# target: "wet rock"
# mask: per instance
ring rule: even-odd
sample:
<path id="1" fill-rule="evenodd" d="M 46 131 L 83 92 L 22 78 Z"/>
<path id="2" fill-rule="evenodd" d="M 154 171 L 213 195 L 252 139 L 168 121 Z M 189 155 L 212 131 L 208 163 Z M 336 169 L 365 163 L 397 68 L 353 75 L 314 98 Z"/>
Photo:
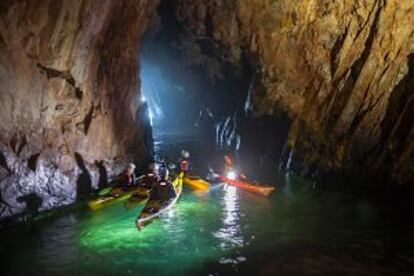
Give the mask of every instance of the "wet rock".
<path id="1" fill-rule="evenodd" d="M 12 153 L 9 152 L 5 154 L 11 170 L 10 174 L 1 180 L 0 184 L 0 188 L 3 200 L 5 204 L 2 216 L 6 217 L 25 212 L 33 213 L 38 211 L 47 210 L 57 206 L 66 205 L 72 203 L 75 199 L 75 186 L 70 183 L 69 177 L 59 172 L 57 167 L 43 160 L 39 161 L 37 173 L 30 169 L 25 163 Z M 28 197 L 35 194 L 39 200 L 36 201 L 38 206 L 34 209 L 32 200 L 27 201 Z"/>
<path id="2" fill-rule="evenodd" d="M 286 147 L 293 150 L 292 162 L 298 167 L 314 169 L 301 170 L 306 174 L 311 175 L 320 168 L 320 175 L 346 175 L 354 179 L 363 178 L 362 183 L 368 179 L 375 185 L 380 182 L 392 182 L 401 185 L 414 184 L 414 138 L 413 94 L 414 11 L 412 1 L 315 1 L 311 0 L 289 1 L 226 1 L 222 0 L 206 1 L 175 0 L 176 17 L 183 23 L 182 48 L 190 64 L 202 66 L 215 78 L 220 78 L 229 62 L 236 67 L 247 60 L 257 70 L 252 95 L 252 102 L 257 116 L 270 116 L 286 112 L 292 121 Z"/>
<path id="3" fill-rule="evenodd" d="M 0 119 L 0 187 L 2 201 L 8 203 L 0 205 L 1 218 L 22 213 L 28 207 L 25 200 L 16 200 L 35 193 L 41 200 L 39 211 L 73 203 L 79 194 L 77 184 L 81 177 L 85 190 L 80 194 L 86 194 L 92 189 L 97 188 L 103 173 L 94 163 L 98 160 L 107 167 L 106 178 L 118 173 L 128 160 L 143 160 L 147 153 L 144 141 L 145 132 L 141 119 L 136 117 L 140 87 L 138 54 L 140 45 L 139 41 L 156 6 L 158 1 L 50 1 L 2 1 L 0 5 L 1 26 L 0 31 Z M 82 156 L 83 166 L 79 166 L 75 154 Z"/>

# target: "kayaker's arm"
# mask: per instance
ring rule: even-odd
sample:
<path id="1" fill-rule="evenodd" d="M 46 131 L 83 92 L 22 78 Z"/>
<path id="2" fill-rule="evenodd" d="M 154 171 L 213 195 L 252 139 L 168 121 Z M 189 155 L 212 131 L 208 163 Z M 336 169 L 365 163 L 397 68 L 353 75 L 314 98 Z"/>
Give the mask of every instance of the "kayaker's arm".
<path id="1" fill-rule="evenodd" d="M 135 181 L 135 185 L 139 185 L 143 183 L 142 182 L 144 179 L 146 175 L 144 175 L 146 174 L 142 175 L 136 178 Z"/>

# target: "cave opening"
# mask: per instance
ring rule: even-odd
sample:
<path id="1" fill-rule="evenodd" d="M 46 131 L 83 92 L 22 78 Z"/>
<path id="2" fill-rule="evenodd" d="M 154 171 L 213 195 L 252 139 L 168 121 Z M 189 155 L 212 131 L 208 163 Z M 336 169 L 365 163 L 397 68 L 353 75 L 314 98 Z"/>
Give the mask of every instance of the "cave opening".
<path id="1" fill-rule="evenodd" d="M 253 95 L 260 89 L 257 80 L 260 76 L 260 68 L 256 57 L 242 53 L 239 61 L 226 60 L 226 47 L 212 37 L 200 36 L 195 39 L 186 37 L 186 26 L 177 17 L 177 1 L 161 1 L 144 37 L 140 55 L 141 100 L 148 104 L 156 153 L 160 144 L 165 143 L 172 139 L 184 141 L 189 138 L 203 143 L 206 148 L 211 149 L 205 169 L 213 164 L 220 167 L 220 161 L 225 154 L 229 154 L 237 159 L 239 166 L 249 175 L 271 180 L 275 178 L 279 168 L 287 164 L 281 164 L 281 156 L 289 154 L 285 148 L 288 131 L 291 123 L 287 115 L 282 112 L 278 114 L 255 116 Z M 183 142 L 182 147 L 189 146 Z"/>

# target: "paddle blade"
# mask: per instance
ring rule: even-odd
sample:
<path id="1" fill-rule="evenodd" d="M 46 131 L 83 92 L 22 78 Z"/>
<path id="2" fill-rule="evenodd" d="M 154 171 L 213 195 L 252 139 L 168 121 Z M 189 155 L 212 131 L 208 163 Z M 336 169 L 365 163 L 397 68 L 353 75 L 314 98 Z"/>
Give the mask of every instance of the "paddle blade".
<path id="1" fill-rule="evenodd" d="M 109 187 L 105 188 L 99 191 L 98 195 L 101 196 L 107 195 L 108 193 L 112 191 L 113 188 L 112 187 Z"/>

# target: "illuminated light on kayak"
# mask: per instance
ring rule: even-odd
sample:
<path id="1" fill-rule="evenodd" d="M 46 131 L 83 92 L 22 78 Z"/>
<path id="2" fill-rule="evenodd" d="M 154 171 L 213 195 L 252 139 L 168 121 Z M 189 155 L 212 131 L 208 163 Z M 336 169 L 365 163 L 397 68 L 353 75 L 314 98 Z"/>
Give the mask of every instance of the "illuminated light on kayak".
<path id="1" fill-rule="evenodd" d="M 237 176 L 235 172 L 233 171 L 231 171 L 227 173 L 227 178 L 233 180 L 235 180 Z"/>

